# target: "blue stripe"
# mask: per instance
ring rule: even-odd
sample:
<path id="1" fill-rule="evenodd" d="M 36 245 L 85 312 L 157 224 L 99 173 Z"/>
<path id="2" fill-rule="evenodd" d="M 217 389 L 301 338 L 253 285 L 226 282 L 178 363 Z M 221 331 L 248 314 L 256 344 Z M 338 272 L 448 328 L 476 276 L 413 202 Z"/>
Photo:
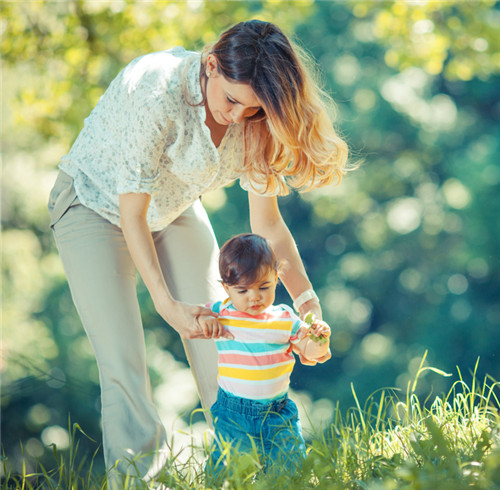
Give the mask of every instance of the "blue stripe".
<path id="1" fill-rule="evenodd" d="M 243 343 L 233 340 L 226 340 L 216 340 L 217 349 L 221 351 L 225 351 L 250 352 L 254 353 L 259 352 L 263 353 L 277 351 L 275 352 L 285 351 L 289 348 L 289 344 L 275 343 L 276 344 L 261 343 L 257 342 L 249 344 L 250 343 Z M 247 347 L 251 346 L 251 350 Z"/>
<path id="2" fill-rule="evenodd" d="M 213 303 L 210 307 L 212 311 L 218 314 L 220 313 L 221 305 L 222 305 L 222 301 L 218 301 L 214 303 Z"/>

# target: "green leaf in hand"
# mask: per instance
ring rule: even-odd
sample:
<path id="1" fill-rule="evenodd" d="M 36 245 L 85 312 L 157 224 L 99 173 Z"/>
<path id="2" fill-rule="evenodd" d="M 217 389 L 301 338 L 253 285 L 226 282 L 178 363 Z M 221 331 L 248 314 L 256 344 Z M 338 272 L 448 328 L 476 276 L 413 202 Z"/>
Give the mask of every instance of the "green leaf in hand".
<path id="1" fill-rule="evenodd" d="M 311 327 L 314 322 L 315 318 L 316 320 L 314 313 L 312 312 L 310 312 L 305 316 L 304 321 L 306 323 Z"/>
<path id="2" fill-rule="evenodd" d="M 328 341 L 325 337 L 321 336 L 317 336 L 312 332 L 311 328 L 316 318 L 313 312 L 309 312 L 304 318 L 304 322 L 309 326 L 308 334 L 309 338 L 315 342 L 319 342 L 319 343 L 323 344 Z"/>

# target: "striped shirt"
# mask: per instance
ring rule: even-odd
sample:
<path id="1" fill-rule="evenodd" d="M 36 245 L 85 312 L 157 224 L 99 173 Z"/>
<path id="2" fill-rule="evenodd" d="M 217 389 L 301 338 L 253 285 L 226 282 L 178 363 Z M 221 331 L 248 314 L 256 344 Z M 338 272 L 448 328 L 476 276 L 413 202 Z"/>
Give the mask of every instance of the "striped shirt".
<path id="1" fill-rule="evenodd" d="M 234 335 L 234 340 L 220 338 L 215 341 L 218 351 L 218 385 L 227 392 L 236 396 L 266 402 L 283 396 L 288 390 L 291 374 L 295 361 L 291 344 L 298 343 L 306 334 L 307 328 L 291 308 L 285 305 L 274 305 L 257 315 L 252 315 L 236 310 L 229 298 L 222 302 L 209 303 L 206 306 L 219 315 L 219 322 Z"/>

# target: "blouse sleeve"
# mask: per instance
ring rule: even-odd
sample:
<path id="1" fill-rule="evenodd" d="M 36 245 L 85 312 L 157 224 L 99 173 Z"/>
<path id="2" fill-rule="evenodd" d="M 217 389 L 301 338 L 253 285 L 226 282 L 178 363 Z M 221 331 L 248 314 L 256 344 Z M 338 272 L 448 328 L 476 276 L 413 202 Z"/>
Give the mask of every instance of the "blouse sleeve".
<path id="1" fill-rule="evenodd" d="M 159 175 L 159 162 L 165 146 L 168 142 L 169 131 L 174 127 L 171 118 L 173 114 L 167 91 L 159 89 L 154 82 L 154 73 L 134 79 L 133 73 L 123 79 L 123 89 L 128 91 L 124 108 L 120 108 L 119 114 L 125 119 L 117 126 L 121 128 L 122 134 L 114 135 L 122 141 L 120 165 L 117 188 L 119 194 L 128 193 L 144 193 L 153 194 Z"/>
<path id="2" fill-rule="evenodd" d="M 278 189 L 272 192 L 266 192 L 266 188 L 265 184 L 259 183 L 254 182 L 249 179 L 247 174 L 241 175 L 239 180 L 240 186 L 243 189 L 254 194 L 267 197 L 277 196 L 279 193 Z M 285 182 L 285 178 L 281 177 L 282 181 Z"/>

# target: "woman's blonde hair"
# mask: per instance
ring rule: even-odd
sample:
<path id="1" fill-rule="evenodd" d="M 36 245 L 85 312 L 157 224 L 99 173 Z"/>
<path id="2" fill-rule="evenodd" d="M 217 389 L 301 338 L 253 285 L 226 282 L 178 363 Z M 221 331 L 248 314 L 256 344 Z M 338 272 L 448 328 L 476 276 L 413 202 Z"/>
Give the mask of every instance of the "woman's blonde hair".
<path id="1" fill-rule="evenodd" d="M 215 44 L 204 49 L 202 54 L 201 81 L 206 83 L 205 64 L 209 53 L 217 58 L 219 71 L 230 81 L 249 84 L 262 104 L 263 109 L 244 121 L 245 147 L 244 171 L 260 191 L 284 195 L 289 192 L 289 187 L 304 191 L 330 184 L 340 182 L 347 169 L 348 148 L 346 143 L 335 131 L 326 107 L 333 107 L 333 102 L 313 78 L 311 69 L 312 63 L 301 49 L 293 45 L 275 24 L 253 20 L 237 24 L 223 33 Z"/>

